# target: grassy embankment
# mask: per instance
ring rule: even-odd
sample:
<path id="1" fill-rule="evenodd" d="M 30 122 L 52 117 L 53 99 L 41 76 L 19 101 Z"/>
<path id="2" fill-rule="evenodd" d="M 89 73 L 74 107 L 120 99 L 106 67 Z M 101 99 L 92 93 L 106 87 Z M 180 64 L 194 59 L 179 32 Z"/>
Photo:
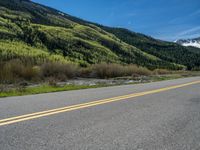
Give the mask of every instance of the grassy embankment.
<path id="1" fill-rule="evenodd" d="M 93 86 L 85 85 L 73 85 L 57 86 L 53 86 L 46 84 L 42 84 L 44 85 L 33 87 L 29 87 L 18 89 L 20 88 L 15 88 L 6 92 L 0 92 L 0 97 L 4 97 L 19 96 L 25 95 L 38 94 L 44 93 L 57 92 L 63 91 L 76 90 L 92 88 L 102 87 L 104 85 L 91 85 Z"/>
<path id="2" fill-rule="evenodd" d="M 54 92 L 67 91 L 72 90 L 76 90 L 94 88 L 105 87 L 110 86 L 114 86 L 112 85 L 105 84 L 89 85 L 63 85 L 65 86 L 52 85 L 44 83 L 38 86 L 32 87 L 20 87 L 14 88 L 10 90 L 2 92 L 0 92 L 0 97 L 1 97 L 20 96 L 25 95 L 37 94 Z M 171 74 L 161 75 L 152 75 L 144 78 L 148 78 L 148 80 L 146 79 L 142 80 L 144 81 L 136 82 L 137 83 L 143 83 L 161 81 L 175 79 L 186 77 L 199 76 L 200 76 L 200 72 L 175 72 Z M 124 77 L 125 80 L 130 79 L 134 79 L 131 77 Z M 132 83 L 131 83 L 129 84 L 134 84 Z M 113 85 L 118 85 L 116 84 L 115 84 Z M 117 78 L 116 79 L 117 81 Z"/>

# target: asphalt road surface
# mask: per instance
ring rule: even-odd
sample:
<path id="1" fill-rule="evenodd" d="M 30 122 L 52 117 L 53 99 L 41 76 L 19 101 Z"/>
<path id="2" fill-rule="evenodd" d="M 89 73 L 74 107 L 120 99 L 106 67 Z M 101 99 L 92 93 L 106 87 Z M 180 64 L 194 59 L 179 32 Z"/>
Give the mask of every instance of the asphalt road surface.
<path id="1" fill-rule="evenodd" d="M 191 77 L 193 78 L 178 79 L 174 80 L 142 84 L 111 87 L 73 91 L 28 96 L 4 98 L 0 98 L 0 150 L 200 150 L 200 77 Z"/>

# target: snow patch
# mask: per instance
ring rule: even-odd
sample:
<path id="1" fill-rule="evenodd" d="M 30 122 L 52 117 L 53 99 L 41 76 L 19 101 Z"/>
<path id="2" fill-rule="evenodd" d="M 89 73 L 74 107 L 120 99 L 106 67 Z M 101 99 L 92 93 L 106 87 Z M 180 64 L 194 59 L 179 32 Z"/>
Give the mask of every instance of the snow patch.
<path id="1" fill-rule="evenodd" d="M 59 12 L 57 13 L 63 16 L 65 16 L 65 14 L 61 12 Z"/>
<path id="2" fill-rule="evenodd" d="M 187 43 L 182 43 L 183 46 L 191 46 L 195 47 L 200 48 L 200 43 L 196 42 L 198 41 L 192 42 L 191 41 Z"/>

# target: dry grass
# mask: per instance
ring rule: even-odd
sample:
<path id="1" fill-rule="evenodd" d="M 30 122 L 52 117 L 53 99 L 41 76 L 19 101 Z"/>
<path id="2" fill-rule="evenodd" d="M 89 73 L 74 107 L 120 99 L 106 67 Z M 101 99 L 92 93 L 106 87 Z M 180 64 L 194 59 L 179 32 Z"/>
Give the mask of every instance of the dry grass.
<path id="1" fill-rule="evenodd" d="M 141 76 L 160 75 L 169 74 L 173 72 L 167 70 L 161 69 L 157 69 L 153 71 L 150 70 L 144 67 L 140 67 L 136 65 L 107 64 L 105 63 L 97 64 L 88 66 L 84 68 L 70 63 L 62 63 L 54 62 L 44 63 L 43 65 L 39 66 L 35 66 L 28 64 L 24 64 L 22 61 L 18 60 L 10 60 L 12 61 L 2 62 L 0 64 L 2 67 L 0 73 L 0 83 L 4 84 L 5 83 L 15 83 L 23 81 L 39 82 L 44 81 L 52 82 L 65 81 L 69 79 L 80 77 L 85 78 L 104 78 L 102 79 L 120 77 L 131 76 L 136 77 Z"/>
<path id="2" fill-rule="evenodd" d="M 92 70 L 93 74 L 94 77 L 103 78 L 110 78 L 126 76 L 143 76 L 141 75 L 147 76 L 152 74 L 152 72 L 146 68 L 142 67 L 139 67 L 135 65 L 127 65 L 113 64 L 109 64 L 101 63 L 103 64 L 99 64 L 92 66 Z"/>
<path id="3" fill-rule="evenodd" d="M 55 63 L 46 63 L 41 66 L 41 74 L 42 78 L 53 78 L 57 79 L 61 81 L 65 81 L 65 80 L 73 78 L 77 76 L 79 70 L 77 66 L 73 64 L 69 64 Z"/>
<path id="4" fill-rule="evenodd" d="M 24 65 L 20 60 L 12 60 L 10 61 L 5 63 L 1 63 L 2 66 L 0 74 L 0 82 L 3 83 L 15 82 L 19 80 L 19 81 L 24 80 L 33 80 L 33 79 L 38 77 L 39 75 L 39 70 L 33 67 L 28 65 Z"/>
<path id="5" fill-rule="evenodd" d="M 162 75 L 171 74 L 173 72 L 165 69 L 155 69 L 153 73 L 156 75 Z"/>

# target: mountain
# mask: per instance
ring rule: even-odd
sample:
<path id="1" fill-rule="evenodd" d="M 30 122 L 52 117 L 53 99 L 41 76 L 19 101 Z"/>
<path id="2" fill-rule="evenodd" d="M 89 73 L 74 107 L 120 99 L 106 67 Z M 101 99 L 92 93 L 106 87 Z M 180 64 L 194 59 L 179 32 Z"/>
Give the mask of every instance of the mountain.
<path id="1" fill-rule="evenodd" d="M 186 67 L 189 69 L 200 66 L 200 54 L 193 49 L 181 46 L 178 44 L 157 40 L 147 36 L 124 29 L 107 27 L 80 19 L 51 8 L 26 0 L 0 0 L 0 59 L 3 61 L 8 61 L 12 59 L 20 59 L 25 63 L 29 63 L 39 65 L 47 61 L 61 61 L 68 62 L 68 61 L 77 63 L 83 66 L 90 64 L 105 62 L 110 63 L 131 64 L 135 64 L 152 69 L 158 68 L 175 69 L 182 69 Z"/>
<path id="2" fill-rule="evenodd" d="M 184 39 L 186 40 L 182 39 L 175 41 L 177 43 L 184 46 L 190 46 L 200 48 L 200 36 L 199 38 L 189 39 Z"/>
<path id="3" fill-rule="evenodd" d="M 182 46 L 179 44 L 171 42 L 168 42 L 156 39 L 153 38 L 140 33 L 136 33 L 126 29 L 120 28 L 112 28 L 103 26 L 103 29 L 113 34 L 123 41 L 129 44 L 129 45 L 133 45 L 143 51 L 165 61 L 173 63 L 185 65 L 189 70 L 193 68 L 198 68 L 200 65 L 200 49 L 198 48 L 190 47 L 186 47 Z"/>

